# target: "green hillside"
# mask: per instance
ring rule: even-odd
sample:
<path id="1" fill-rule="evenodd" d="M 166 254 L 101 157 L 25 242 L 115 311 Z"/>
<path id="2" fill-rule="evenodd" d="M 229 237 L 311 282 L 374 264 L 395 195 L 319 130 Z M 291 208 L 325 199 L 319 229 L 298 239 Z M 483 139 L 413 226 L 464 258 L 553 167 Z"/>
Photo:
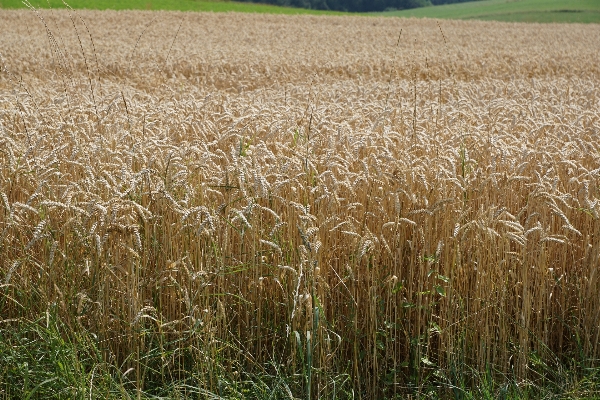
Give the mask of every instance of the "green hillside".
<path id="1" fill-rule="evenodd" d="M 427 7 L 407 10 L 377 13 L 379 15 L 385 15 L 405 17 L 417 17 L 459 19 L 471 19 L 522 22 L 567 22 L 590 23 L 600 23 L 600 0 L 485 0 L 462 3 Z"/>
<path id="2" fill-rule="evenodd" d="M 378 15 L 425 18 L 466 19 L 491 20 L 519 22 L 531 22 L 600 23 L 600 0 L 485 0 L 462 3 L 425 7 L 406 10 L 377 13 L 371 13 L 367 15 Z M 254 3 L 246 3 L 222 0 L 69 0 L 68 4 L 72 7 L 78 9 L 112 9 L 116 10 L 133 9 L 226 12 L 230 11 L 260 13 L 287 14 L 349 14 L 345 13 L 285 7 Z M 31 0 L 31 4 L 36 7 L 64 8 L 63 0 Z M 24 8 L 23 0 L 0 0 L 0 8 Z"/>
<path id="3" fill-rule="evenodd" d="M 232 11 L 241 12 L 284 14 L 344 14 L 339 12 L 312 10 L 299 8 L 283 7 L 253 3 L 246 3 L 227 1 L 170 0 L 67 0 L 68 5 L 76 9 L 97 9 L 102 10 L 106 9 L 121 10 L 169 10 L 192 11 L 227 12 Z M 31 0 L 30 3 L 36 7 L 48 8 L 48 3 L 53 8 L 64 8 L 64 3 L 60 0 Z M 26 7 L 21 0 L 0 0 L 0 8 L 22 8 Z"/>

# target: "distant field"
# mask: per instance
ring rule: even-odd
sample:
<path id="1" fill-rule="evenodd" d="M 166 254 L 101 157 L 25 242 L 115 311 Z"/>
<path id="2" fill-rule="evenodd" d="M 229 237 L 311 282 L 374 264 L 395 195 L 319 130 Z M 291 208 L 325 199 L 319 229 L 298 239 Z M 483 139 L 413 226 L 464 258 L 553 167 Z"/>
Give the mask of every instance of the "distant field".
<path id="1" fill-rule="evenodd" d="M 471 2 L 380 13 L 371 13 L 367 15 L 430 18 L 492 20 L 514 22 L 551 22 L 574 23 L 600 23 L 600 1 L 590 0 L 487 0 Z M 282 7 L 264 4 L 214 0 L 210 1 L 180 0 L 126 0 L 122 1 L 108 0 L 73 0 L 66 2 L 75 9 L 152 10 L 221 12 L 238 12 L 282 14 L 342 15 L 347 13 L 332 11 L 311 10 L 302 8 Z M 64 8 L 63 0 L 52 0 L 46 1 L 34 0 L 30 2 L 34 7 L 49 8 Z M 21 0 L 0 0 L 0 8 L 14 9 L 26 7 Z"/>
<path id="2" fill-rule="evenodd" d="M 109 0 L 72 0 L 66 2 L 72 7 L 76 9 L 90 9 L 103 10 L 107 9 L 118 10 L 153 10 L 223 12 L 233 11 L 238 12 L 282 14 L 326 14 L 330 15 L 343 14 L 339 12 L 312 10 L 299 8 L 283 7 L 253 3 L 246 3 L 226 1 L 205 1 L 183 0 L 125 0 L 121 1 Z M 4 8 L 13 9 L 26 7 L 21 0 L 0 0 L 0 8 Z M 50 0 L 49 3 L 52 8 L 66 8 L 61 0 Z M 48 8 L 48 1 L 43 1 L 35 0 L 30 2 L 35 7 Z"/>
<path id="3" fill-rule="evenodd" d="M 381 13 L 383 15 L 406 17 L 457 19 L 470 19 L 525 22 L 600 23 L 600 1 L 592 0 L 487 0 L 447 5 Z"/>

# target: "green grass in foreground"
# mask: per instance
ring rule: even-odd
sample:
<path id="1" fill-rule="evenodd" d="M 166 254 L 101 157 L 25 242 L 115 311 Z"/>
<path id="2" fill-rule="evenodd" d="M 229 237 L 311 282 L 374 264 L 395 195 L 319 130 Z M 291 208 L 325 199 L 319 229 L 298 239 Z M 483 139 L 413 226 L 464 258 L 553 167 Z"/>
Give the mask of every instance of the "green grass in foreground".
<path id="1" fill-rule="evenodd" d="M 460 19 L 494 20 L 516 22 L 549 22 L 578 23 L 600 23 L 600 0 L 485 0 L 462 3 L 419 8 L 415 9 L 380 13 L 375 15 L 383 15 L 405 17 Z"/>
<path id="2" fill-rule="evenodd" d="M 305 385 L 306 371 L 284 372 L 285 364 L 239 366 L 233 370 L 226 368 L 203 347 L 205 332 L 182 332 L 179 338 L 163 335 L 150 327 L 139 332 L 136 339 L 145 342 L 143 353 L 129 355 L 124 363 L 118 363 L 106 347 L 106 343 L 93 333 L 58 318 L 56 305 L 52 305 L 35 320 L 9 320 L 0 325 L 0 398 L 39 399 L 95 398 L 110 399 L 270 399 L 293 399 L 308 398 Z M 488 400 L 503 399 L 598 399 L 600 395 L 600 368 L 590 366 L 595 362 L 575 357 L 552 365 L 545 364 L 535 353 L 528 355 L 530 369 L 537 378 L 533 381 L 520 381 L 509 375 L 499 375 L 490 368 L 480 371 L 465 365 L 425 372 L 421 381 L 413 386 L 399 387 L 396 399 L 407 398 L 435 400 L 440 399 Z M 353 391 L 350 371 L 341 371 L 327 378 L 332 392 L 327 398 L 338 400 L 360 398 L 361 394 Z M 210 381 L 218 381 L 218 393 L 209 391 Z M 220 343 L 221 347 L 236 346 L 231 343 Z"/>
<path id="3" fill-rule="evenodd" d="M 69 5 L 75 9 L 92 9 L 103 10 L 107 9 L 118 10 L 154 10 L 228 12 L 232 11 L 237 12 L 284 14 L 315 14 L 319 15 L 326 14 L 330 15 L 345 14 L 340 12 L 313 10 L 299 8 L 283 7 L 253 3 L 246 3 L 226 1 L 169 0 L 65 0 Z M 64 8 L 63 0 L 31 0 L 30 3 L 35 7 L 48 8 L 48 4 L 53 8 Z M 0 0 L 0 8 L 14 9 L 26 7 L 21 0 Z"/>

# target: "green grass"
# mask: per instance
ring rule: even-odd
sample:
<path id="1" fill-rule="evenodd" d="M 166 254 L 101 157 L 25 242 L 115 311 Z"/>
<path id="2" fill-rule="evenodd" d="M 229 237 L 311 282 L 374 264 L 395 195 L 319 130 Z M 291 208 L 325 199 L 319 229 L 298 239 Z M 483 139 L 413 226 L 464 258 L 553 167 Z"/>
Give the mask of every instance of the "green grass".
<path id="1" fill-rule="evenodd" d="M 426 18 L 461 19 L 494 20 L 516 22 L 600 23 L 600 0 L 484 0 L 406 10 L 366 14 L 373 15 Z M 152 10 L 204 11 L 213 12 L 238 12 L 284 14 L 349 15 L 348 13 L 276 6 L 256 3 L 246 3 L 223 0 L 113 0 L 69 0 L 68 4 L 75 9 Z M 64 8 L 63 0 L 32 0 L 31 4 L 36 7 L 49 8 Z M 0 0 L 0 8 L 13 9 L 26 7 L 21 0 Z"/>
<path id="2" fill-rule="evenodd" d="M 517 22 L 529 22 L 600 23 L 600 0 L 485 0 L 462 3 L 429 7 L 407 10 L 378 13 L 376 15 L 383 15 L 405 17 L 457 19 L 467 19 L 490 20 Z"/>
<path id="3" fill-rule="evenodd" d="M 259 13 L 282 14 L 303 14 L 330 15 L 345 14 L 340 12 L 325 11 L 286 7 L 282 7 L 263 4 L 235 2 L 232 1 L 172 0 L 67 0 L 67 4 L 76 9 L 92 9 L 103 10 L 107 9 L 118 10 L 155 10 L 225 12 L 238 12 Z M 63 0 L 31 0 L 30 3 L 35 7 L 48 8 L 49 6 L 53 8 L 64 8 Z M 26 7 L 21 0 L 0 0 L 0 8 L 13 9 Z"/>
<path id="4" fill-rule="evenodd" d="M 203 356 L 206 344 L 202 339 L 208 332 L 185 333 L 178 339 L 169 341 L 169 337 L 151 329 L 143 329 L 132 339 L 145 341 L 145 351 L 139 354 L 129 354 L 124 362 L 117 362 L 104 340 L 84 328 L 59 319 L 56 305 L 52 305 L 34 320 L 23 319 L 6 321 L 0 325 L 0 399 L 81 399 L 85 398 L 104 399 L 231 399 L 235 400 L 290 399 L 307 398 L 304 371 L 291 374 L 283 372 L 284 364 L 238 366 L 233 370 L 226 368 L 216 360 Z M 418 385 L 399 388 L 395 400 L 409 397 L 421 400 L 462 399 L 466 400 L 527 399 L 598 399 L 600 391 L 600 368 L 591 366 L 595 360 L 578 359 L 576 355 L 566 363 L 558 360 L 552 365 L 544 364 L 536 353 L 528 354 L 530 368 L 538 378 L 534 381 L 519 381 L 509 374 L 503 375 L 489 368 L 480 371 L 463 364 L 457 364 L 446 370 L 428 371 Z M 341 371 L 327 379 L 329 385 L 335 388 L 328 398 L 338 400 L 361 398 L 352 389 L 351 371 Z M 206 389 L 210 380 L 207 370 L 218 383 L 219 393 L 212 393 Z M 221 348 L 235 346 L 231 343 L 220 343 Z"/>

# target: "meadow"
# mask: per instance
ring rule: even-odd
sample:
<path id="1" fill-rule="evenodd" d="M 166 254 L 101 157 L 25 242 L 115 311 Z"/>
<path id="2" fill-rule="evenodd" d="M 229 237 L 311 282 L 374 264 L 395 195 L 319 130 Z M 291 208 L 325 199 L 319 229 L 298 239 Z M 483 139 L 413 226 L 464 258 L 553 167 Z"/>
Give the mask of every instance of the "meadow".
<path id="1" fill-rule="evenodd" d="M 598 398 L 600 394 L 600 102 L 599 25 L 534 24 L 357 17 L 131 11 L 76 11 L 54 10 L 0 10 L 0 394 L 5 398 L 254 398 L 258 399 L 443 398 Z"/>
<path id="2" fill-rule="evenodd" d="M 379 15 L 395 16 L 408 18 L 412 17 L 423 18 L 458 19 L 492 20 L 509 22 L 560 23 L 600 23 L 600 3 L 593 0 L 483 0 L 414 9 L 384 12 Z"/>
<path id="3" fill-rule="evenodd" d="M 492 20 L 510 22 L 559 23 L 600 23 L 600 3 L 594 0 L 480 0 L 468 2 L 390 11 L 366 13 L 364 15 L 379 17 L 384 16 L 390 17 L 483 20 Z M 266 4 L 220 0 L 121 0 L 75 0 L 67 2 L 60 0 L 33 0 L 26 2 L 19 0 L 0 0 L 0 8 L 12 9 L 27 8 L 28 4 L 38 8 L 64 8 L 106 10 L 153 10 L 219 12 L 235 12 L 285 14 L 349 15 L 343 12 L 276 6 Z"/>
<path id="4" fill-rule="evenodd" d="M 316 10 L 301 8 L 283 7 L 265 4 L 224 0 L 74 0 L 66 2 L 59 0 L 33 0 L 25 2 L 21 0 L 0 0 L 0 8 L 11 9 L 28 8 L 28 4 L 36 8 L 63 9 L 70 7 L 74 9 L 109 10 L 153 10 L 176 11 L 219 12 L 235 12 L 281 14 L 341 15 L 346 13 L 332 11 Z"/>

